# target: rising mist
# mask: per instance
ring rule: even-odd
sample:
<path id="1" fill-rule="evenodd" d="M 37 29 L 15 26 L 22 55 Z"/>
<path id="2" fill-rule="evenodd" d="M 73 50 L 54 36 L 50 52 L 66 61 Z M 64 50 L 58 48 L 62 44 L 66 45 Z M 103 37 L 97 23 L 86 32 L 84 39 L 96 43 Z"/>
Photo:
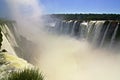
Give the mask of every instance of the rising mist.
<path id="1" fill-rule="evenodd" d="M 34 43 L 37 44 L 37 47 L 33 47 L 27 50 L 31 50 L 35 51 L 31 54 L 27 53 L 22 55 L 30 56 L 31 57 L 29 61 L 40 68 L 44 75 L 46 80 L 119 80 L 120 78 L 119 73 L 120 75 L 120 55 L 118 54 L 113 53 L 106 50 L 98 49 L 94 48 L 94 46 L 91 46 L 88 41 L 83 41 L 68 37 L 69 36 L 60 36 L 49 34 L 43 30 L 45 22 L 42 21 L 42 10 L 40 5 L 38 2 L 38 0 L 6 0 L 10 8 L 11 12 L 10 11 L 13 20 L 15 20 L 17 24 L 18 33 Z"/>

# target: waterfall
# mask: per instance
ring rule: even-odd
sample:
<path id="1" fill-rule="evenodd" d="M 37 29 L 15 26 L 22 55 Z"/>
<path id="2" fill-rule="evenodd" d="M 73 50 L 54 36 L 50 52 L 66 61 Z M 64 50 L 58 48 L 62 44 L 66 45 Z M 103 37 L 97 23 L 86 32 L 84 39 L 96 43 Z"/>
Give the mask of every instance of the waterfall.
<path id="1" fill-rule="evenodd" d="M 2 32 L 3 38 L 2 36 L 3 40 L 2 45 L 2 49 L 5 49 L 10 53 L 14 55 L 16 55 L 16 53 L 14 49 L 14 47 L 18 47 L 18 45 L 16 41 L 15 36 L 13 33 L 14 32 L 12 26 L 13 28 L 12 23 L 3 23 L 5 24 L 1 24 L 0 27 Z M 11 30 L 12 28 L 12 32 Z M 17 34 L 16 32 L 15 34 Z M 10 30 L 10 28 L 11 28 L 11 29 Z"/>
<path id="2" fill-rule="evenodd" d="M 75 31 L 74 31 L 77 21 L 74 21 L 74 23 L 72 29 L 71 36 L 74 36 Z"/>
<path id="3" fill-rule="evenodd" d="M 67 21 L 69 22 L 66 22 L 65 34 L 67 35 L 69 33 L 69 29 L 71 21 Z"/>
<path id="4" fill-rule="evenodd" d="M 17 24 L 15 23 L 10 22 L 12 23 L 7 22 L 9 23 L 0 24 L 0 27 L 2 32 L 3 38 L 2 36 L 3 40 L 2 45 L 2 49 L 5 49 L 10 53 L 14 55 L 18 56 L 27 60 L 28 62 L 32 56 L 31 57 L 28 55 L 24 53 L 27 53 L 32 54 L 33 52 L 33 50 L 32 49 L 28 51 L 29 48 L 34 46 L 35 49 L 35 44 L 23 36 L 19 34 L 17 27 L 18 26 L 14 24 Z"/>
<path id="5" fill-rule="evenodd" d="M 117 55 L 114 54 L 106 51 L 100 50 L 95 50 L 86 42 L 84 42 L 85 38 L 89 43 L 94 45 L 99 43 L 100 46 L 103 40 L 102 48 L 106 40 L 110 39 L 109 45 L 112 47 L 116 41 L 117 38 L 119 38 L 119 34 L 120 26 L 119 22 L 105 21 L 75 21 L 77 22 L 70 20 L 72 21 L 64 21 L 56 22 L 56 26 L 55 24 L 53 28 L 52 26 L 52 31 L 56 31 L 55 34 L 59 34 L 64 35 L 60 37 L 56 36 L 58 37 L 52 35 L 52 38 L 50 35 L 44 38 L 45 50 L 44 47 L 42 53 L 38 53 L 36 58 L 39 63 L 36 65 L 41 67 L 40 68 L 47 77 L 47 79 L 45 80 L 69 80 L 69 76 L 71 80 L 78 80 L 82 79 L 91 80 L 98 80 L 100 77 L 102 80 L 106 79 L 109 80 L 113 80 L 115 79 L 111 79 L 111 75 L 114 78 L 118 77 L 116 80 L 120 80 L 119 79 L 119 75 L 120 74 L 116 74 L 117 71 L 119 73 L 119 57 L 116 58 Z M 0 25 L 2 30 L 3 38 L 4 39 L 3 44 L 5 44 L 8 46 L 3 47 L 14 54 L 12 55 L 16 55 L 16 52 L 18 56 L 22 55 L 21 57 L 25 58 L 28 61 L 37 55 L 30 50 L 32 49 L 34 45 L 27 39 L 23 36 L 18 33 L 17 25 L 14 24 L 14 23 L 10 24 L 6 23 Z M 63 37 L 66 33 L 69 37 Z M 73 35 L 71 36 L 72 31 L 74 31 Z M 78 40 L 81 40 L 82 38 L 83 42 Z M 28 52 L 26 50 L 26 49 L 30 51 Z M 98 77 L 93 77 L 96 75 Z M 61 28 L 62 26 L 62 30 L 60 30 Z M 24 54 L 26 53 L 30 53 L 28 54 Z"/>
<path id="6" fill-rule="evenodd" d="M 18 46 L 15 38 L 15 34 L 18 34 L 16 33 L 12 33 L 14 32 L 13 29 L 14 31 L 14 26 L 10 25 L 8 26 L 7 24 L 3 24 L 1 27 L 2 31 L 5 35 L 7 39 L 10 43 L 12 46 Z M 9 23 L 8 22 L 8 24 L 9 24 Z M 10 30 L 10 28 L 11 28 L 11 29 Z"/>
<path id="7" fill-rule="evenodd" d="M 60 32 L 62 35 L 64 26 L 65 21 L 62 21 L 60 24 Z"/>
<path id="8" fill-rule="evenodd" d="M 87 40 L 91 42 L 92 41 L 95 29 L 95 25 L 97 21 L 90 21 L 88 25 L 88 31 L 87 36 Z"/>
<path id="9" fill-rule="evenodd" d="M 11 54 L 16 56 L 16 53 L 10 43 L 2 31 L 2 37 L 3 41 L 2 44 L 1 49 L 5 49 L 6 50 Z"/>
<path id="10" fill-rule="evenodd" d="M 93 45 L 96 46 L 94 45 L 101 47 L 108 45 L 110 46 L 108 47 L 112 47 L 113 44 L 115 40 L 115 36 L 117 35 L 117 31 L 119 27 L 119 22 L 111 21 L 104 21 L 106 20 L 100 21 L 75 21 L 71 20 L 67 21 L 63 20 L 65 21 L 58 21 L 56 24 L 56 26 L 57 30 L 55 30 L 57 34 L 58 33 L 62 33 L 60 34 L 64 35 L 68 34 L 66 35 L 73 37 L 77 37 L 77 39 L 89 40 L 87 41 L 89 42 Z"/>
<path id="11" fill-rule="evenodd" d="M 15 51 L 17 55 L 17 56 L 21 57 L 25 59 L 29 62 L 40 68 L 40 69 L 45 76 L 45 80 L 120 80 L 120 55 L 113 53 L 110 51 L 104 50 L 100 48 L 99 47 L 104 47 L 105 43 L 112 44 L 112 46 L 114 41 L 117 45 L 120 39 L 120 25 L 116 27 L 118 22 L 114 21 L 107 21 L 91 20 L 87 21 L 69 20 L 57 20 L 53 22 L 50 24 L 44 23 L 42 22 L 43 18 L 41 18 L 41 11 L 38 0 L 6 0 L 10 9 L 13 20 L 15 20 L 17 24 L 18 25 L 13 26 L 7 25 L 8 29 L 7 27 L 8 32 L 2 33 L 5 35 L 6 39 L 10 39 L 9 42 L 15 41 L 17 42 L 10 43 L 10 44 Z M 47 32 L 43 30 L 44 25 L 42 24 L 44 24 L 49 27 L 47 27 Z M 97 47 L 92 46 L 92 45 L 96 45 L 97 43 L 98 47 Z M 5 31 L 3 28 L 3 32 Z M 6 35 L 5 33 L 7 33 L 7 37 Z"/>
<path id="12" fill-rule="evenodd" d="M 99 42 L 96 41 L 98 41 L 100 34 L 100 32 L 105 21 L 97 21 L 94 26 L 95 26 L 95 30 L 93 31 L 93 35 L 92 44 L 95 45 Z"/>
<path id="13" fill-rule="evenodd" d="M 119 26 L 119 21 L 116 27 L 112 36 L 111 43 L 110 41 L 110 46 L 109 47 L 111 48 L 114 42 L 117 31 Z"/>
<path id="14" fill-rule="evenodd" d="M 74 22 L 73 20 L 70 20 L 68 24 L 69 24 L 68 28 L 69 27 L 68 35 L 72 33 L 73 26 Z"/>
<path id="15" fill-rule="evenodd" d="M 64 20 L 62 24 L 62 28 L 61 31 L 62 29 L 62 34 L 64 34 L 64 36 L 67 32 L 67 22 L 65 21 Z"/>
<path id="16" fill-rule="evenodd" d="M 88 28 L 87 29 L 88 25 L 88 22 L 82 22 L 80 25 L 81 28 L 78 29 L 80 29 L 79 32 L 80 35 L 79 35 L 81 39 L 85 39 L 87 34 Z"/>

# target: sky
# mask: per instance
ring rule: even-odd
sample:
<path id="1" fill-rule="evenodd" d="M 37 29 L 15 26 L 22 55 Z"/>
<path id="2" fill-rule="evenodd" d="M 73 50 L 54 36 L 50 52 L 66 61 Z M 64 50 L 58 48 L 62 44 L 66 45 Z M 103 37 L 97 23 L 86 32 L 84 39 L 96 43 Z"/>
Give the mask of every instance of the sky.
<path id="1" fill-rule="evenodd" d="M 40 0 L 42 5 L 44 6 L 46 13 L 115 13 L 119 14 L 120 12 L 120 0 Z"/>
<path id="2" fill-rule="evenodd" d="M 44 10 L 45 13 L 47 14 L 62 13 L 67 13 L 65 14 L 70 13 L 102 13 L 100 14 L 105 13 L 111 13 L 120 14 L 120 0 L 38 0 L 40 4 Z M 9 8 L 5 2 L 5 0 L 0 0 L 0 16 L 2 16 L 7 17 L 4 15 L 8 15 L 9 13 Z"/>
<path id="3" fill-rule="evenodd" d="M 5 0 L 0 0 L 0 17 L 6 18 L 7 16 L 8 15 L 10 14 L 8 13 L 9 11 L 9 9 L 6 3 L 5 4 Z"/>

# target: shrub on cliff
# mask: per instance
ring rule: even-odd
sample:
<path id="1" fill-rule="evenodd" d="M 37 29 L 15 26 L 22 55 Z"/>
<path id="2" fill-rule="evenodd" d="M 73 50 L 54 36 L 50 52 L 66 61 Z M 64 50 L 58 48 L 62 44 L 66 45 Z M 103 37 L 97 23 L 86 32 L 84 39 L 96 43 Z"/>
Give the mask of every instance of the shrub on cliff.
<path id="1" fill-rule="evenodd" d="M 3 80 L 43 80 L 43 76 L 42 75 L 39 71 L 38 69 L 24 69 L 23 71 L 19 71 L 13 72 L 5 79 Z"/>

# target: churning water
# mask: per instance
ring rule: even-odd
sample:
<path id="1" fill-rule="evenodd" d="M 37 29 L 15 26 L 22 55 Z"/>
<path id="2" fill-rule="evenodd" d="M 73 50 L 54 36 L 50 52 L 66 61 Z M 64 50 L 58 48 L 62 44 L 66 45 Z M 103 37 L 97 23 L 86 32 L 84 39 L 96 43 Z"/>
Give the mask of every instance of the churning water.
<path id="1" fill-rule="evenodd" d="M 38 66 L 43 73 L 45 77 L 45 80 L 120 80 L 120 75 L 119 77 L 120 71 L 120 54 L 118 54 L 108 51 L 100 49 L 98 49 L 93 46 L 91 46 L 87 40 L 81 40 L 62 35 L 63 36 L 54 35 L 46 33 L 44 32 L 46 31 L 42 30 L 44 26 L 44 24 L 41 19 L 42 13 L 41 9 L 37 0 L 6 0 L 6 1 L 10 7 L 11 11 L 11 15 L 13 19 L 17 22 L 17 31 L 14 32 L 16 33 L 14 34 L 21 35 L 23 39 L 22 40 L 18 42 L 19 48 L 26 51 L 27 52 L 21 55 L 24 56 L 25 59 L 37 66 Z M 29 45 L 25 47 L 24 45 L 27 43 L 21 43 L 25 41 L 23 40 L 30 41 L 36 45 L 38 46 L 33 46 Z M 72 28 L 72 36 L 74 32 Z M 74 24 L 74 28 L 75 27 L 75 23 L 77 23 L 76 21 Z M 19 55 L 18 53 L 15 54 Z M 22 45 L 23 47 L 23 48 L 21 47 Z M 18 41 L 17 39 L 16 42 Z"/>

